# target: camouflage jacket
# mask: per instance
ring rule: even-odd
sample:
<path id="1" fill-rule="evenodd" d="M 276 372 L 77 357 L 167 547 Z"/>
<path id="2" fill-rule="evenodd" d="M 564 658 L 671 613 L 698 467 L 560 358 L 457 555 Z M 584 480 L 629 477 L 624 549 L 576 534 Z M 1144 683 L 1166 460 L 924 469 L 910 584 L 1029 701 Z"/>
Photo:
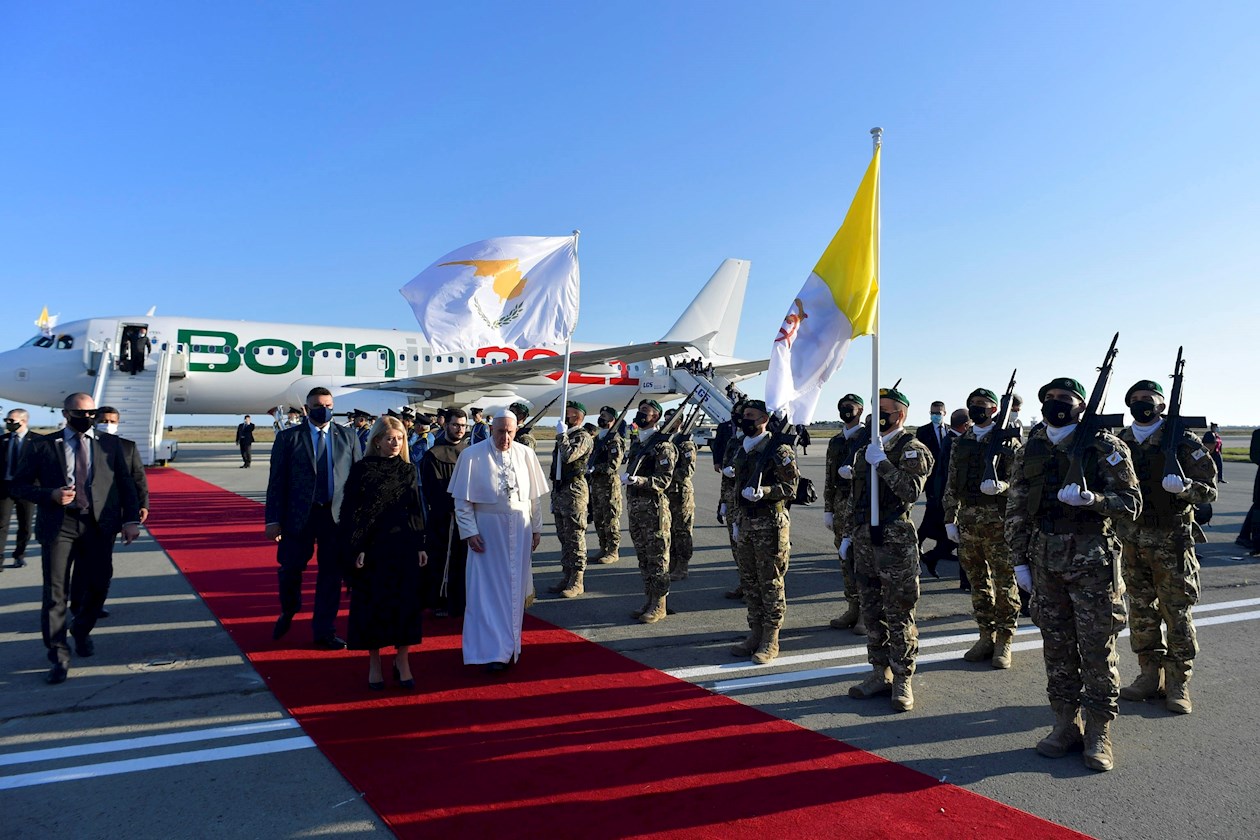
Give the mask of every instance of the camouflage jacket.
<path id="1" fill-rule="evenodd" d="M 658 496 L 666 491 L 671 483 L 677 459 L 677 450 L 667 438 L 657 433 L 653 433 L 645 439 L 642 431 L 632 444 L 627 457 L 627 472 L 631 475 L 647 479 L 647 484 L 626 488 L 630 496 Z"/>
<path id="2" fill-rule="evenodd" d="M 1177 447 L 1177 459 L 1188 486 L 1185 492 L 1175 496 L 1161 487 L 1165 472 L 1162 448 L 1166 429 L 1162 426 L 1142 443 L 1138 443 L 1131 426 L 1124 428 L 1118 437 L 1128 446 L 1142 494 L 1141 514 L 1134 520 L 1116 520 L 1117 533 L 1127 542 L 1152 543 L 1163 541 L 1169 532 L 1179 531 L 1193 534 L 1196 542 L 1206 541 L 1194 518 L 1196 505 L 1213 502 L 1217 499 L 1216 470 L 1212 454 L 1196 434 L 1185 430 Z"/>
<path id="3" fill-rule="evenodd" d="M 578 427 L 557 438 L 553 452 L 553 464 L 552 473 L 554 477 L 554 464 L 558 462 L 562 464 L 561 477 L 555 484 L 562 486 L 579 484 L 584 486 L 586 482 L 586 467 L 592 448 L 592 439 L 582 428 Z"/>
<path id="4" fill-rule="evenodd" d="M 696 466 L 697 447 L 688 434 L 683 441 L 675 445 L 678 455 L 669 491 L 674 494 L 680 494 L 684 491 L 684 487 L 692 482 Z"/>
<path id="5" fill-rule="evenodd" d="M 912 434 L 902 429 L 884 444 L 887 459 L 879 463 L 876 472 L 878 479 L 881 523 L 885 524 L 898 519 L 909 520 L 909 511 L 922 493 L 935 463 L 930 450 Z M 862 526 L 870 526 L 870 468 L 865 458 L 864 445 L 855 452 L 853 489 L 845 512 L 848 522 L 846 533 L 854 533 Z"/>
<path id="6" fill-rule="evenodd" d="M 943 501 L 944 521 L 948 523 L 957 521 L 960 508 L 966 508 L 968 513 L 998 522 L 1005 517 L 1006 495 L 986 496 L 979 491 L 986 467 L 985 459 L 991 435 L 998 432 L 993 426 L 983 438 L 977 438 L 973 426 L 952 442 L 946 487 Z M 1018 436 L 1012 432 L 999 447 L 996 469 L 998 479 L 1009 484 L 1016 452 L 1022 446 Z"/>
<path id="7" fill-rule="evenodd" d="M 844 503 L 852 492 L 852 480 L 840 478 L 837 471 L 845 464 L 853 466 L 855 454 L 866 442 L 866 428 L 858 425 L 856 434 L 851 438 L 847 438 L 843 428 L 829 440 L 825 460 L 825 474 L 823 500 L 823 511 L 841 514 L 844 508 Z"/>
<path id="8" fill-rule="evenodd" d="M 603 437 L 596 437 L 593 441 L 591 456 L 588 462 L 588 474 L 595 475 L 615 476 L 620 471 L 629 445 L 627 439 L 613 430 L 607 430 Z"/>
<path id="9" fill-rule="evenodd" d="M 734 443 L 738 447 L 734 455 L 733 464 L 735 471 L 733 491 L 735 500 L 744 515 L 759 516 L 782 513 L 786 509 L 785 502 L 794 499 L 800 474 L 792 447 L 786 444 L 778 444 L 772 454 L 766 455 L 773 436 L 768 433 L 749 450 L 745 449 L 743 440 Z M 743 497 L 742 492 L 747 487 L 759 487 L 763 492 L 762 498 L 754 502 Z"/>

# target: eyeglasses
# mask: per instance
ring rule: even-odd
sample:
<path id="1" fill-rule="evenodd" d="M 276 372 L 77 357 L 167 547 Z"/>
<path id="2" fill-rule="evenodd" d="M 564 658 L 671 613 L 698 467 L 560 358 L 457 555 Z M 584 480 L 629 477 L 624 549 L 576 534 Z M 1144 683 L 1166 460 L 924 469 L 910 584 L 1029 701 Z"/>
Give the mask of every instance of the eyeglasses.
<path id="1" fill-rule="evenodd" d="M 67 409 L 66 412 L 70 417 L 83 418 L 94 418 L 98 415 L 96 409 L 85 409 L 71 410 Z"/>

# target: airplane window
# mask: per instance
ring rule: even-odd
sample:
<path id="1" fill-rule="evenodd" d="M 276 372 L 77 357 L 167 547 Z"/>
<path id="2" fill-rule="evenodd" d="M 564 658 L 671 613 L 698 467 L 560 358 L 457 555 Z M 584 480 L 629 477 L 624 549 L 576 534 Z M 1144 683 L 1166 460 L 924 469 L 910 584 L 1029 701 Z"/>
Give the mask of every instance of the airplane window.
<path id="1" fill-rule="evenodd" d="M 459 363 L 462 364 L 463 364 L 465 360 L 464 357 L 460 357 L 459 359 Z"/>
<path id="2" fill-rule="evenodd" d="M 482 359 L 481 357 L 481 364 L 484 365 L 487 363 L 487 359 L 483 357 Z"/>
<path id="3" fill-rule="evenodd" d="M 420 360 L 420 356 L 417 354 L 413 356 L 413 361 L 419 362 L 418 361 Z"/>
<path id="4" fill-rule="evenodd" d="M 340 359 L 342 356 L 342 352 L 340 351 L 335 351 L 335 358 L 336 358 Z"/>
<path id="5" fill-rule="evenodd" d="M 431 357 L 428 355 L 427 354 L 424 358 L 425 363 L 426 362 L 430 362 L 431 361 Z"/>
<path id="6" fill-rule="evenodd" d="M 454 363 L 454 357 L 448 357 L 448 363 Z"/>
<path id="7" fill-rule="evenodd" d="M 268 347 L 267 350 L 267 355 L 274 355 L 274 352 L 275 348 L 273 347 Z"/>
<path id="8" fill-rule="evenodd" d="M 325 350 L 321 352 L 324 359 L 329 357 L 329 351 Z"/>
<path id="9" fill-rule="evenodd" d="M 57 342 L 57 349 L 72 349 L 74 344 L 73 336 L 63 335 L 58 337 Z"/>
<path id="10" fill-rule="evenodd" d="M 245 351 L 246 352 L 244 347 L 237 347 L 236 350 L 237 354 L 241 355 L 245 355 Z"/>
<path id="11" fill-rule="evenodd" d="M 256 356 L 261 354 L 261 348 L 257 347 L 254 347 L 253 350 L 254 355 Z"/>

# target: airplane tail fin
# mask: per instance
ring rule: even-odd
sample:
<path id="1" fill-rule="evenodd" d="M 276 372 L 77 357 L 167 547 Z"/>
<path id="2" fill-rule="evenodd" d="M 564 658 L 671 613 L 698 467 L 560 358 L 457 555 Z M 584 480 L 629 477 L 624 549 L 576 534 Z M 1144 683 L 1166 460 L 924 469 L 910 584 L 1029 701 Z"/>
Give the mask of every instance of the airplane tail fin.
<path id="1" fill-rule="evenodd" d="M 693 344 L 706 355 L 733 356 L 748 278 L 750 260 L 727 259 L 723 262 L 669 331 L 663 336 L 662 341 L 681 341 Z"/>

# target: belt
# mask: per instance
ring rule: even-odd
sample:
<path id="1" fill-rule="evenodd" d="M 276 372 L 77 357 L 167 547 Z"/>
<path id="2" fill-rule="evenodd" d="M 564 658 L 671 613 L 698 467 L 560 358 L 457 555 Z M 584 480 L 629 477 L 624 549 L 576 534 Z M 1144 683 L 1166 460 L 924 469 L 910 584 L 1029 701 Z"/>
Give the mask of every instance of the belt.
<path id="1" fill-rule="evenodd" d="M 1039 522 L 1039 527 L 1042 533 L 1054 535 L 1084 534 L 1089 535 L 1101 535 L 1104 531 L 1104 525 L 1103 521 L 1093 522 L 1076 522 L 1069 520 L 1059 520 L 1044 518 Z"/>

